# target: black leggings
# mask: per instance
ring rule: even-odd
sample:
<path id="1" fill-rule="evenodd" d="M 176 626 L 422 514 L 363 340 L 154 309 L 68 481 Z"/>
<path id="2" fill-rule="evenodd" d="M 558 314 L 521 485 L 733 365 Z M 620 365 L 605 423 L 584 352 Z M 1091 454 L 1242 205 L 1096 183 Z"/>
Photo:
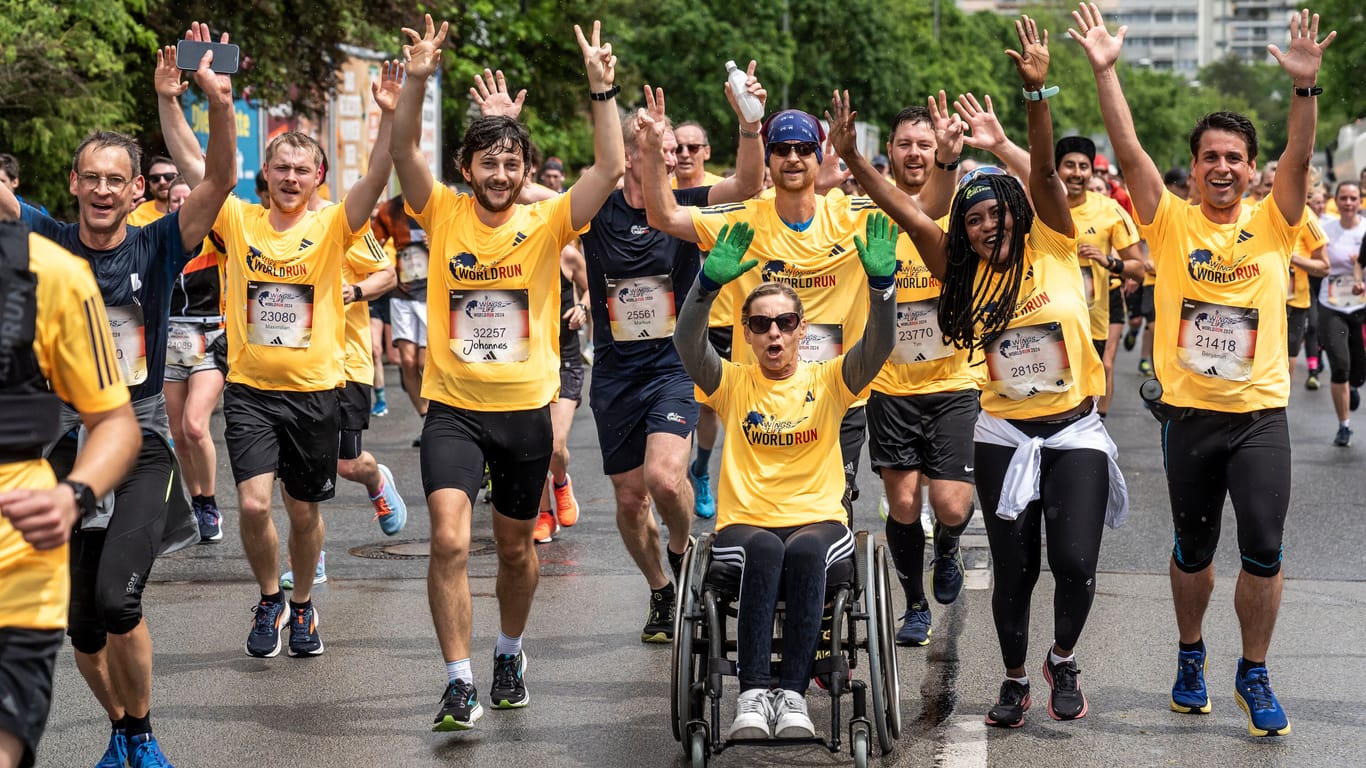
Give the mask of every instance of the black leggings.
<path id="1" fill-rule="evenodd" d="M 805 693 L 811 677 L 811 668 L 819 638 L 827 584 L 827 571 L 832 564 L 854 557 L 854 539 L 848 527 L 839 522 L 827 521 L 799 527 L 763 528 L 741 524 L 725 526 L 716 536 L 711 553 L 716 561 L 738 565 L 741 569 L 739 602 L 737 608 L 737 650 L 738 674 L 741 690 L 770 687 L 774 613 L 781 592 L 786 604 L 782 627 L 783 649 L 779 685 L 784 689 Z"/>
<path id="2" fill-rule="evenodd" d="M 846 487 L 842 502 L 848 515 L 848 521 L 851 528 L 853 511 L 852 502 L 858 500 L 859 494 L 857 483 L 857 473 L 860 455 L 867 440 L 867 414 L 865 405 L 848 409 L 841 422 L 840 437 L 841 456 L 846 482 Z"/>
<path id="3" fill-rule="evenodd" d="M 1344 314 L 1324 307 L 1319 310 L 1319 337 L 1327 353 L 1331 370 L 1331 382 L 1336 383 L 1348 383 L 1355 388 L 1366 384 L 1366 346 L 1363 341 L 1362 332 L 1363 324 L 1366 320 L 1366 309 Z"/>
<path id="4" fill-rule="evenodd" d="M 114 512 L 106 530 L 74 531 L 70 544 L 71 590 L 68 634 L 75 650 L 93 655 L 104 648 L 107 634 L 123 635 L 134 629 L 142 619 L 141 597 L 163 537 L 172 469 L 171 455 L 162 441 L 152 436 L 145 436 L 135 466 L 116 489 Z M 65 476 L 74 464 L 75 440 L 64 440 L 53 452 L 52 463 L 57 476 Z"/>
<path id="5" fill-rule="evenodd" d="M 1040 497 L 1011 522 L 996 515 L 1006 471 L 1014 454 L 1015 448 L 977 442 L 975 446 L 977 485 L 993 563 L 993 615 L 1005 667 L 1009 670 L 1026 666 L 1032 593 L 1040 573 L 1040 530 L 1046 520 L 1048 564 L 1054 578 L 1054 640 L 1062 650 L 1076 647 L 1093 602 L 1097 564 L 1103 530 L 1109 486 L 1107 457 L 1102 451 L 1087 449 L 1065 450 L 1042 449 Z M 1065 426 L 1023 422 L 1010 422 L 1031 437 L 1047 437 Z"/>

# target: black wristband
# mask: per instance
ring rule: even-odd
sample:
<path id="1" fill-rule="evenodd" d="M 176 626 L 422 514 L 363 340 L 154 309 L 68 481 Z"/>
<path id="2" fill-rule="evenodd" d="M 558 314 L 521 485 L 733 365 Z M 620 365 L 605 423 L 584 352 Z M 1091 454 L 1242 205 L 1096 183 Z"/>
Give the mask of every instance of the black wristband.
<path id="1" fill-rule="evenodd" d="M 1107 270 L 1114 274 L 1122 274 L 1124 270 L 1124 262 L 1113 255 L 1107 256 Z"/>
<path id="2" fill-rule="evenodd" d="M 1293 89 L 1295 96 L 1306 97 L 1310 97 L 1317 96 L 1323 93 L 1323 88 L 1317 85 L 1314 85 L 1306 88 L 1296 87 Z"/>
<path id="3" fill-rule="evenodd" d="M 608 90 L 601 92 L 590 92 L 590 99 L 594 101 L 607 101 L 612 99 L 620 93 L 621 88 L 617 85 L 613 85 Z"/>
<path id="4" fill-rule="evenodd" d="M 941 170 L 949 171 L 953 171 L 957 170 L 960 164 L 960 159 L 956 159 L 952 162 L 946 163 L 941 162 L 936 156 L 934 160 L 935 167 Z"/>
<path id="5" fill-rule="evenodd" d="M 358 302 L 364 300 L 364 293 L 362 287 L 358 284 L 352 284 L 353 292 L 353 302 Z"/>

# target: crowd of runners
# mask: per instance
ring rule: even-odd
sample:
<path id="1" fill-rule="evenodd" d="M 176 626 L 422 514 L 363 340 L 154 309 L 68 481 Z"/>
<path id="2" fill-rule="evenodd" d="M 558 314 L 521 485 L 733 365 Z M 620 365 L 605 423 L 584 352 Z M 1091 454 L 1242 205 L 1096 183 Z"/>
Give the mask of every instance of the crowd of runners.
<path id="1" fill-rule="evenodd" d="M 1328 189 L 1311 168 L 1321 55 L 1333 38 L 1307 10 L 1292 18 L 1288 47 L 1268 49 L 1293 83 L 1284 153 L 1259 167 L 1257 129 L 1241 114 L 1215 111 L 1193 123 L 1190 166 L 1161 170 L 1143 150 L 1115 68 L 1123 43 L 1093 4 L 1080 5 L 1067 32 L 1090 61 L 1114 163 L 1085 136 L 1055 137 L 1049 97 L 1091 84 L 1049 81 L 1049 34 L 1022 16 L 1013 60 L 1024 109 L 1029 135 L 1007 137 L 989 96 L 934 94 L 895 113 L 885 147 L 858 148 L 854 94 L 836 90 L 822 115 L 788 108 L 750 120 L 741 100 L 769 101 L 750 61 L 743 93 L 726 89 L 736 120 L 734 169 L 709 173 L 710 138 L 701 125 L 667 113 L 664 90 L 645 86 L 638 112 L 623 112 L 614 51 L 599 23 L 573 30 L 583 56 L 595 160 L 568 183 L 563 161 L 541 157 L 519 115 L 525 98 L 492 69 L 477 75 L 469 96 L 479 112 L 460 142 L 460 190 L 437 182 L 418 146 L 424 89 L 441 64 L 447 24 L 407 30 L 402 61 L 385 62 L 370 91 L 381 118 L 368 169 L 335 204 L 324 199 L 328 159 L 313 137 L 289 130 L 268 141 L 253 203 L 235 196 L 233 82 L 205 56 L 191 77 L 208 102 L 209 140 L 202 148 L 184 117 L 174 46 L 157 51 L 155 82 L 167 155 L 144 159 L 136 140 L 114 131 L 93 132 L 75 150 L 69 179 L 79 218 L 67 224 L 19 196 L 19 165 L 0 154 L 0 410 L 0 768 L 31 765 L 48 714 L 55 657 L 69 636 L 79 671 L 112 724 L 100 767 L 171 765 L 152 732 L 152 646 L 141 598 L 156 557 L 237 529 L 259 592 L 244 647 L 251 657 L 317 656 L 326 650 L 311 587 L 326 580 L 322 505 L 334 497 L 338 475 L 365 487 L 385 535 L 403 530 L 409 510 L 390 470 L 362 445 L 369 421 L 402 406 L 384 381 L 387 362 L 424 426 L 415 439 L 431 533 L 428 597 L 445 674 L 433 731 L 470 730 L 485 711 L 528 706 L 524 636 L 539 576 L 537 548 L 579 520 L 566 438 L 585 385 L 622 540 L 649 589 L 641 642 L 671 642 L 679 569 L 693 533 L 715 524 L 714 557 L 741 566 L 738 712 L 729 734 L 749 738 L 814 734 L 805 701 L 827 567 L 849 555 L 861 451 L 881 478 L 885 537 L 906 602 L 895 642 L 922 647 L 932 642 L 932 603 L 953 604 L 964 586 L 960 538 L 978 509 L 989 540 L 1003 681 L 987 725 L 1019 728 L 1031 703 L 1028 631 L 1043 536 L 1054 585 L 1052 645 L 1037 659 L 1055 720 L 1087 715 L 1077 658 L 1093 599 L 1104 528 L 1123 524 L 1129 502 L 1120 459 L 1103 421 L 1115 392 L 1115 352 L 1140 346 L 1141 397 L 1160 424 L 1174 531 L 1169 577 L 1179 633 L 1172 710 L 1209 713 L 1202 619 L 1211 598 L 1222 505 L 1231 496 L 1241 563 L 1234 600 L 1241 629 L 1234 696 L 1253 736 L 1288 735 L 1291 726 L 1270 685 L 1267 657 L 1282 593 L 1281 551 L 1293 467 L 1285 409 L 1302 349 L 1309 390 L 1328 367 L 1338 446 L 1349 447 L 1365 369 L 1361 183 L 1347 179 Z M 468 563 L 475 503 L 489 500 L 497 560 L 498 633 L 486 686 L 476 686 Z M 780 574 L 787 590 L 782 676 L 771 681 L 767 664 Z M 225 445 L 237 493 L 237 520 L 223 520 L 214 470 Z M 287 520 L 285 565 L 271 507 L 278 479 Z M 215 43 L 207 25 L 193 23 L 187 38 Z M 982 166 L 961 155 L 967 146 L 996 159 Z M 221 401 L 224 433 L 209 431 Z M 394 174 L 403 194 L 383 200 Z"/>

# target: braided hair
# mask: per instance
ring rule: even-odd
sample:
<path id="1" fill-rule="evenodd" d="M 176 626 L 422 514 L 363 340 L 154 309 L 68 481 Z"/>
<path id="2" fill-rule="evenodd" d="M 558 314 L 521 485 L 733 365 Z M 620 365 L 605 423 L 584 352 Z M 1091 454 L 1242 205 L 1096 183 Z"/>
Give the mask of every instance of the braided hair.
<path id="1" fill-rule="evenodd" d="M 946 245 L 947 264 L 939 306 L 939 323 L 945 340 L 960 349 L 984 349 L 1007 325 L 1013 314 L 1024 272 L 1025 239 L 1033 224 L 1034 213 L 1019 181 L 1008 175 L 997 173 L 964 178 L 969 183 L 961 184 L 953 199 Z M 999 216 L 1008 211 L 1013 219 L 1010 242 L 1006 243 L 998 239 L 986 269 L 992 269 L 1004 247 L 1008 256 L 1001 279 L 978 279 L 979 270 L 985 262 L 971 246 L 964 221 L 968 210 L 979 201 L 994 198 L 1000 202 Z"/>

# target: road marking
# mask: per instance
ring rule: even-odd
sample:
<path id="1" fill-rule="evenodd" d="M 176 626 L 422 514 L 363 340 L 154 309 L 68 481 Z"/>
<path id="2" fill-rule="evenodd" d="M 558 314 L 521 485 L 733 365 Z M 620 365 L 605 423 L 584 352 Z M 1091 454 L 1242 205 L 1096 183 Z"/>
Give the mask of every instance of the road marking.
<path id="1" fill-rule="evenodd" d="M 959 715 L 951 715 L 945 723 L 944 738 L 938 750 L 935 761 L 936 768 L 984 768 L 987 764 L 987 727 L 979 716 Z"/>
<path id="2" fill-rule="evenodd" d="M 991 571 L 988 569 L 966 569 L 964 572 L 964 589 L 978 591 L 988 590 L 991 586 Z"/>

